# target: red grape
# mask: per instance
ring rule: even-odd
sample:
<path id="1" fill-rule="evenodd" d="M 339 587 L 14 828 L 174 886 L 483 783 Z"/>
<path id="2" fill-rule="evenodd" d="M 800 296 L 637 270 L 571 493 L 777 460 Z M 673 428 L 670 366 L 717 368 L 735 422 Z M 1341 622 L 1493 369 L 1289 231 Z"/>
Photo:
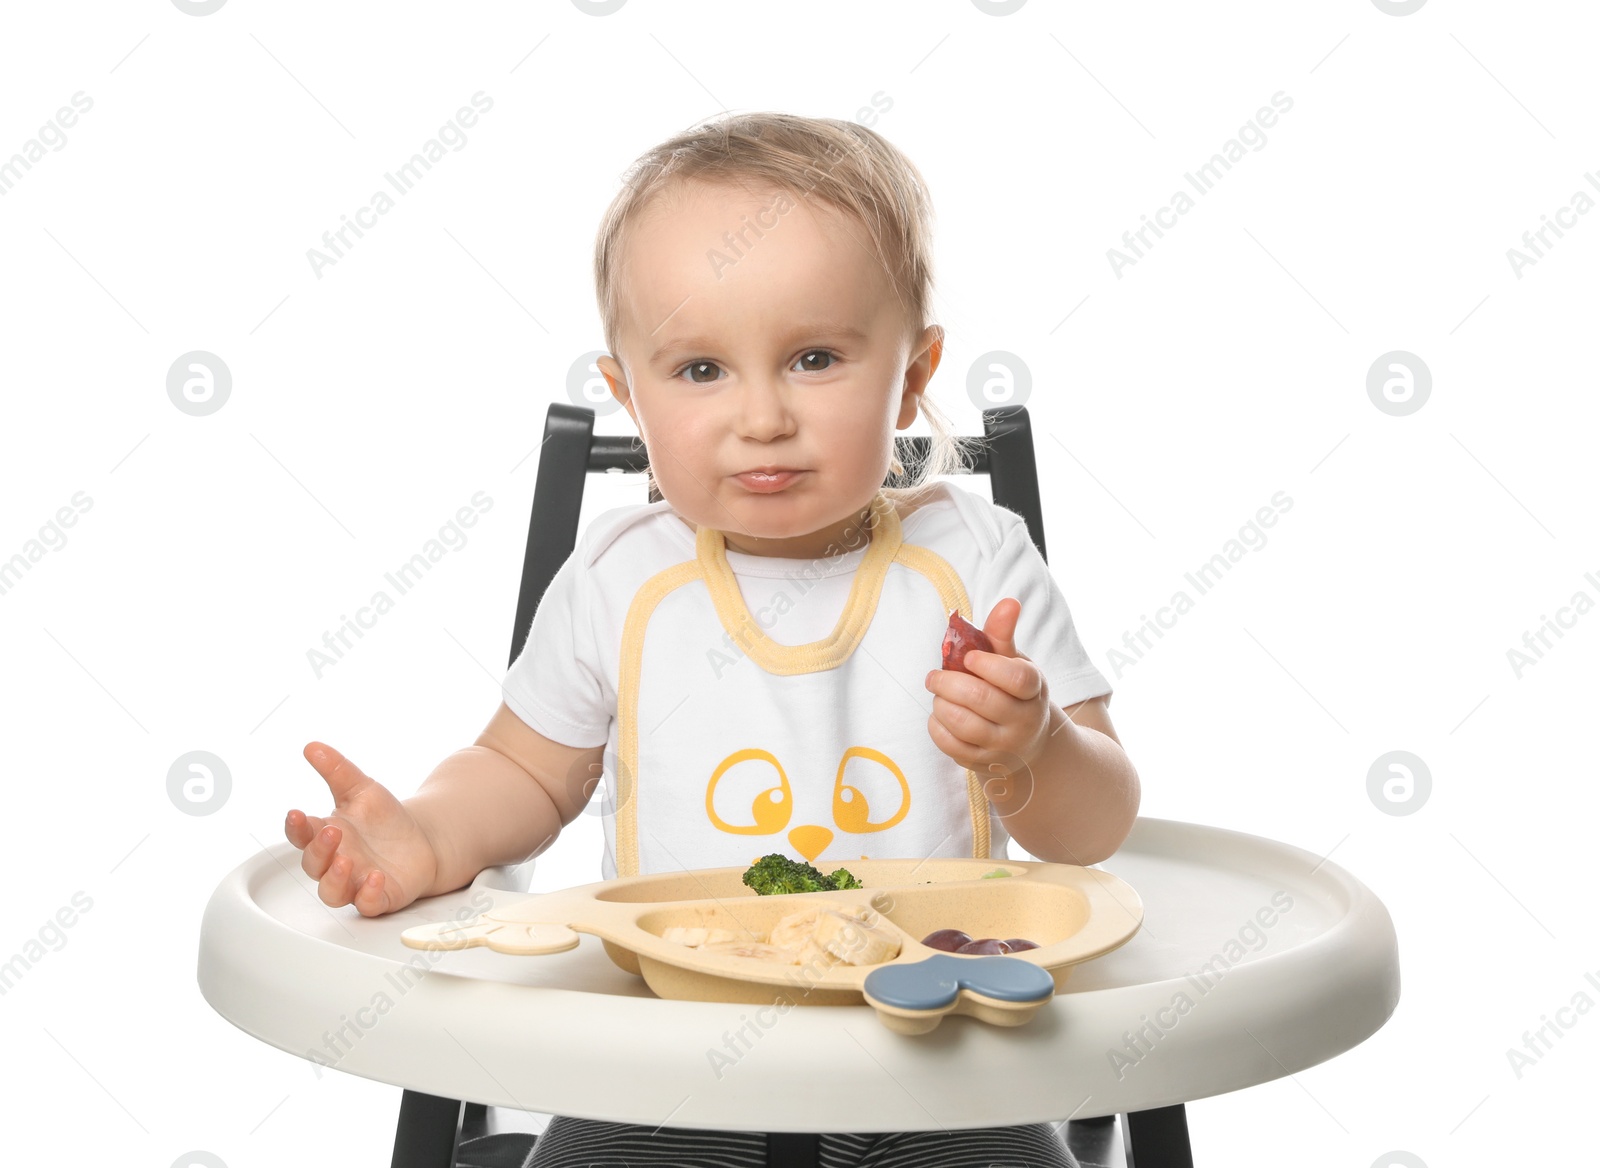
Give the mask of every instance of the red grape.
<path id="1" fill-rule="evenodd" d="M 952 609 L 941 646 L 943 669 L 969 672 L 964 665 L 965 654 L 972 649 L 993 653 L 993 644 L 983 631 L 961 616 L 957 610 Z"/>
<path id="2" fill-rule="evenodd" d="M 1023 938 L 1012 938 L 1005 940 L 1011 951 L 1040 948 L 1038 944 Z"/>
<path id="3" fill-rule="evenodd" d="M 969 934 L 957 929 L 942 929 L 929 934 L 922 941 L 922 945 L 949 952 L 957 952 L 961 947 L 972 940 Z"/>
<path id="4" fill-rule="evenodd" d="M 984 938 L 970 941 L 955 951 L 964 954 L 989 955 L 1003 955 L 1010 951 L 1007 943 L 995 938 Z"/>

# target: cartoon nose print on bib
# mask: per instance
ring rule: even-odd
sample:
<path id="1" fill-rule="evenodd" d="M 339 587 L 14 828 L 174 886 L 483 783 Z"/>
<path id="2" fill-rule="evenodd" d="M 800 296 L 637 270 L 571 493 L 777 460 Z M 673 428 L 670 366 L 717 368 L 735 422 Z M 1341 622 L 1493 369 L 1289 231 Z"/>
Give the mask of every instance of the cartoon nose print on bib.
<path id="1" fill-rule="evenodd" d="M 723 534 L 706 526 L 696 530 L 696 557 L 658 572 L 639 588 L 624 619 L 617 676 L 618 783 L 613 831 L 617 875 L 740 865 L 777 850 L 818 864 L 874 857 L 989 856 L 990 811 L 977 776 L 941 754 L 928 732 L 923 682 L 951 610 L 972 611 L 963 582 L 949 562 L 930 549 L 904 543 L 895 504 L 880 492 L 870 510 L 870 539 L 830 635 L 794 646 L 773 640 L 750 610 L 785 612 L 784 601 L 817 585 L 815 576 L 749 577 L 750 604 L 728 561 Z"/>
<path id="2" fill-rule="evenodd" d="M 886 831 L 905 820 L 913 805 L 912 789 L 903 771 L 889 755 L 869 747 L 853 746 L 845 751 L 838 764 L 828 805 L 829 822 L 819 822 L 821 815 L 808 819 L 805 811 L 797 812 L 795 791 L 780 761 L 771 751 L 755 748 L 738 750 L 719 763 L 706 788 L 705 803 L 708 821 L 719 831 L 740 835 L 769 836 L 784 834 L 790 849 L 812 862 L 829 848 L 838 834 L 857 835 Z M 726 818 L 718 809 L 720 805 L 729 812 Z"/>

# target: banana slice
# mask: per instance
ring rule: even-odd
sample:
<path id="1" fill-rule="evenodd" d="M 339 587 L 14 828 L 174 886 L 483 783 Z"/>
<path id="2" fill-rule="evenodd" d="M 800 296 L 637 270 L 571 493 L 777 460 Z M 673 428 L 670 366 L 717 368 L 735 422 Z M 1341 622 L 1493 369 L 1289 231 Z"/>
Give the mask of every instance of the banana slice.
<path id="1" fill-rule="evenodd" d="M 839 964 L 839 960 L 818 944 L 814 937 L 807 935 L 794 961 L 813 976 L 820 976 Z"/>
<path id="2" fill-rule="evenodd" d="M 852 965 L 870 965 L 888 961 L 899 954 L 901 946 L 899 936 L 881 925 L 870 909 L 847 912 L 825 910 L 820 917 L 813 935 L 818 945 L 840 960 Z"/>
<path id="3" fill-rule="evenodd" d="M 764 942 L 740 936 L 730 929 L 678 925 L 664 930 L 663 939 L 691 947 L 702 953 L 748 957 L 780 964 L 797 964 L 823 972 L 841 963 L 858 966 L 877 964 L 893 959 L 901 952 L 900 936 L 885 926 L 873 908 L 857 905 L 831 907 L 814 904 L 783 916 L 773 926 Z"/>
<path id="4" fill-rule="evenodd" d="M 701 953 L 755 958 L 782 964 L 795 964 L 795 951 L 766 943 L 749 941 L 724 941 L 705 944 L 697 947 L 697 951 Z"/>
<path id="5" fill-rule="evenodd" d="M 824 906 L 814 904 L 780 918 L 772 928 L 767 939 L 768 943 L 783 948 L 800 951 L 815 930 Z"/>
<path id="6" fill-rule="evenodd" d="M 661 935 L 664 940 L 696 948 L 709 944 L 733 941 L 738 939 L 738 935 L 730 929 L 712 927 L 674 926 L 666 929 Z"/>

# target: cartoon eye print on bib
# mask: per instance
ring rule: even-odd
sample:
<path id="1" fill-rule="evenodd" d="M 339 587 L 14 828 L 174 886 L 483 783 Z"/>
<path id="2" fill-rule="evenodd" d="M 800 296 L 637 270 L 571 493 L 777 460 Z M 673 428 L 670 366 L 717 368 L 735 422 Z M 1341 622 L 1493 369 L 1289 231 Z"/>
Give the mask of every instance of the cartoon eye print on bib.
<path id="1" fill-rule="evenodd" d="M 809 862 L 823 853 L 838 833 L 859 834 L 883 831 L 903 821 L 911 810 L 911 789 L 901 768 L 887 755 L 870 747 L 852 746 L 843 753 L 836 772 L 830 808 L 832 824 L 802 821 L 790 826 L 797 817 L 795 795 L 787 774 L 775 754 L 755 747 L 730 753 L 715 769 L 706 788 L 707 819 L 720 831 L 744 835 L 774 835 L 787 832 L 787 842 Z M 726 819 L 716 811 L 719 801 L 734 819 Z"/>

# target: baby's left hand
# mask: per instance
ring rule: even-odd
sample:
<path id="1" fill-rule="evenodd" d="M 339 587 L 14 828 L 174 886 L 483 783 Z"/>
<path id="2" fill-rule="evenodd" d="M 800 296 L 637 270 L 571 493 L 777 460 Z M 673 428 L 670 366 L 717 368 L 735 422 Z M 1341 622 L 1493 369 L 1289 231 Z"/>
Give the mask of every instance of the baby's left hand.
<path id="1" fill-rule="evenodd" d="M 928 673 L 925 685 L 935 696 L 928 726 L 931 738 L 943 753 L 965 768 L 984 774 L 1010 774 L 1028 766 L 1040 755 L 1049 736 L 1051 706 L 1044 674 L 1027 656 L 1017 650 L 1012 640 L 1022 605 L 1012 597 L 996 604 L 983 626 L 996 651 L 968 650 L 963 661 L 970 674 L 939 668 Z"/>

